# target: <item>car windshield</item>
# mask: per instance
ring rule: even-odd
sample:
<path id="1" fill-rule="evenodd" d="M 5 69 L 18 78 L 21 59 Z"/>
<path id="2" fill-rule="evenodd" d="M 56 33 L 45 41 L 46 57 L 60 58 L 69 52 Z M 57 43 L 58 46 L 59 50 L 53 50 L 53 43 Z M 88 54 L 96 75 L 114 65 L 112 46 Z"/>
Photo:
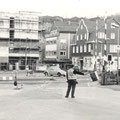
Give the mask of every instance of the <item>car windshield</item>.
<path id="1" fill-rule="evenodd" d="M 52 69 L 61 70 L 59 67 L 49 67 L 49 69 Z"/>

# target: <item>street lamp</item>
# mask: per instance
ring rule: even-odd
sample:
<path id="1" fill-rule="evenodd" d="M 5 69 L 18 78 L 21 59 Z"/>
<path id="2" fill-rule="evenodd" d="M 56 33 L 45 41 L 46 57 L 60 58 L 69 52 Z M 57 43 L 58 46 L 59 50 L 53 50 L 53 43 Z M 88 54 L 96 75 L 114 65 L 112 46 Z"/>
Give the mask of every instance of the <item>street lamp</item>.
<path id="1" fill-rule="evenodd" d="M 113 19 L 117 24 L 113 23 L 112 24 L 113 27 L 117 28 L 118 32 L 118 38 L 117 45 L 118 43 L 117 50 L 117 84 L 119 84 L 119 52 L 120 48 L 119 41 L 119 37 L 120 25 L 117 21 Z"/>
<path id="2" fill-rule="evenodd" d="M 28 38 L 26 38 L 26 43 L 25 56 L 25 70 L 27 67 L 27 57 L 28 47 L 29 49 L 27 42 L 28 44 Z"/>

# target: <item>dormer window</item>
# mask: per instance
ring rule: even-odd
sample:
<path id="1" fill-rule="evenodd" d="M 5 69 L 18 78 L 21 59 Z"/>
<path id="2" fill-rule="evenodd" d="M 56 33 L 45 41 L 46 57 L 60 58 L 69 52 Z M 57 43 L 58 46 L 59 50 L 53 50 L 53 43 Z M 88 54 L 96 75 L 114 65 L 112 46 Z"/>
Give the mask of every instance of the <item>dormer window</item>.
<path id="1" fill-rule="evenodd" d="M 111 28 L 115 29 L 114 28 L 116 27 L 112 26 L 116 23 L 113 23 L 115 22 L 111 23 Z"/>

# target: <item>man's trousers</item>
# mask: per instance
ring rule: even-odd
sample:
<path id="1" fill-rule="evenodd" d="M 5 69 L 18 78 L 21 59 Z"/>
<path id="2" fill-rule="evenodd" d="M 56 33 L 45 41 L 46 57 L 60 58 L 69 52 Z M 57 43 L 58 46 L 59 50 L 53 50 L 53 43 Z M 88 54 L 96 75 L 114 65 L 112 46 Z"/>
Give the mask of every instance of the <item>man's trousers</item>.
<path id="1" fill-rule="evenodd" d="M 71 92 L 71 97 L 74 97 L 75 90 L 76 84 L 76 80 L 68 80 L 68 86 L 66 94 L 66 97 L 69 97 L 70 90 Z M 72 92 L 71 90 L 72 88 Z"/>

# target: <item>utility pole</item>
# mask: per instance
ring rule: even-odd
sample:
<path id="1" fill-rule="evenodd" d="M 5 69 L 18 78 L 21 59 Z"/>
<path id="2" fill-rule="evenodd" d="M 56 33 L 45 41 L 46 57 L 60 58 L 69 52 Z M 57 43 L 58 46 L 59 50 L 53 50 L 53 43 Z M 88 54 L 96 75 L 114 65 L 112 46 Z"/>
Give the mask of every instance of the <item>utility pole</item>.
<path id="1" fill-rule="evenodd" d="M 106 18 L 104 19 L 105 25 L 105 33 L 104 40 L 105 38 L 104 50 L 104 55 L 108 56 L 107 55 L 107 27 Z"/>
<path id="2" fill-rule="evenodd" d="M 96 30 L 95 43 L 95 64 L 94 69 L 96 72 L 97 68 L 97 53 L 98 53 L 97 49 L 98 39 L 97 41 L 98 33 L 98 20 L 96 18 Z"/>
<path id="3" fill-rule="evenodd" d="M 27 66 L 27 50 L 28 52 L 27 48 L 28 50 L 27 42 L 28 38 L 26 38 L 26 43 L 25 56 L 25 70 Z"/>
<path id="4" fill-rule="evenodd" d="M 117 66 L 117 72 L 118 70 L 117 79 L 117 84 L 119 84 L 119 52 L 120 50 L 118 48 L 117 53 L 117 61 L 118 59 Z M 118 47 L 119 45 L 119 37 L 120 31 L 120 27 L 119 25 L 118 32 Z"/>

